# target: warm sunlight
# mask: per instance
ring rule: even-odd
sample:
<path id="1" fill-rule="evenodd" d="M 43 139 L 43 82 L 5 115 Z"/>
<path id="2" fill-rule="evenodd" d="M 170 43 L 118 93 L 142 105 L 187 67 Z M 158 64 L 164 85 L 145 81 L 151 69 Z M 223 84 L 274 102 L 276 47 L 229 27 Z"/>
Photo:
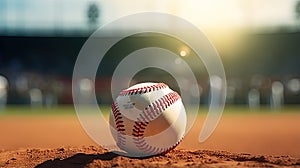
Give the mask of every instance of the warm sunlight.
<path id="1" fill-rule="evenodd" d="M 181 5 L 179 12 L 178 10 L 178 14 L 195 23 L 199 26 L 203 27 L 224 27 L 243 26 L 245 23 L 245 16 L 244 12 L 241 7 L 239 2 L 235 0 L 225 1 L 217 0 L 213 1 L 199 0 L 192 0 L 188 1 L 179 1 L 180 7 Z"/>

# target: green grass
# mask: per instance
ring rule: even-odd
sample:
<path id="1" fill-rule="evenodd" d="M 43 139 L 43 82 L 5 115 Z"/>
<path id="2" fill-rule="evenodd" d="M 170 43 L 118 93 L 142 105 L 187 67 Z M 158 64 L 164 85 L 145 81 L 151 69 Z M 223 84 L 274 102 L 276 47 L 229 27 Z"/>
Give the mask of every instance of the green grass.
<path id="1" fill-rule="evenodd" d="M 75 114 L 75 111 L 73 106 L 60 106 L 51 108 L 37 107 L 34 108 L 29 106 L 21 106 L 17 105 L 19 106 L 7 106 L 6 108 L 2 109 L 1 110 L 0 115 L 47 115 L 51 114 L 55 115 L 62 114 Z"/>
<path id="2" fill-rule="evenodd" d="M 300 106 L 291 105 L 283 106 L 282 108 L 278 109 L 273 109 L 269 106 L 261 106 L 260 108 L 254 109 L 249 109 L 248 106 L 239 106 L 235 105 L 237 106 L 225 106 L 223 115 L 224 114 L 260 114 L 274 114 L 291 113 L 299 113 L 300 115 Z"/>
<path id="3" fill-rule="evenodd" d="M 0 116 L 7 115 L 31 115 L 29 116 L 36 115 L 76 115 L 75 109 L 73 105 L 62 105 L 64 106 L 50 107 L 52 108 L 40 107 L 21 106 L 7 106 L 6 108 L 2 109 L 0 109 Z M 110 111 L 110 106 L 101 106 L 101 110 L 103 114 L 107 113 L 107 115 Z"/>
<path id="4" fill-rule="evenodd" d="M 0 109 L 0 116 L 9 115 L 30 115 L 28 116 L 37 115 L 76 115 L 75 109 L 73 105 L 63 105 L 65 106 L 60 106 L 49 108 L 42 107 L 38 107 L 34 108 L 29 106 L 8 106 L 4 109 Z M 270 114 L 291 113 L 299 113 L 300 115 L 300 107 L 298 106 L 285 106 L 280 109 L 276 110 L 272 109 L 268 106 L 264 106 L 258 109 L 252 110 L 251 110 L 245 106 L 225 106 L 225 108 L 223 114 L 226 115 L 239 114 L 237 115 L 256 114 Z M 111 108 L 109 105 L 105 105 L 100 107 L 102 113 L 105 114 L 109 114 Z M 199 112 L 199 114 L 203 115 L 207 114 L 209 108 L 205 107 L 200 107 Z"/>

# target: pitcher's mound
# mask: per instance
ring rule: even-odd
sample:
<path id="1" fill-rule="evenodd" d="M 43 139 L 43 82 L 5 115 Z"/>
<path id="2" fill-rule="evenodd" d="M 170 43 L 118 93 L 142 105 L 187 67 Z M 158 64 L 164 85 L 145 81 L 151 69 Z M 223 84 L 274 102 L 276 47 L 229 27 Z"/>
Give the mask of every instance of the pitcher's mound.
<path id="1" fill-rule="evenodd" d="M 157 156 L 146 158 L 131 158 L 120 156 L 110 152 L 108 152 L 100 147 L 91 146 L 87 147 L 72 147 L 52 149 L 26 149 L 11 151 L 0 151 L 0 167 L 71 167 L 75 168 L 90 167 L 188 167 L 255 167 L 268 167 L 291 166 L 300 167 L 300 159 L 294 158 L 287 156 L 272 156 L 262 155 L 240 154 L 233 153 L 222 151 L 218 151 L 198 150 L 194 151 L 180 150 L 174 150 L 164 155 Z"/>

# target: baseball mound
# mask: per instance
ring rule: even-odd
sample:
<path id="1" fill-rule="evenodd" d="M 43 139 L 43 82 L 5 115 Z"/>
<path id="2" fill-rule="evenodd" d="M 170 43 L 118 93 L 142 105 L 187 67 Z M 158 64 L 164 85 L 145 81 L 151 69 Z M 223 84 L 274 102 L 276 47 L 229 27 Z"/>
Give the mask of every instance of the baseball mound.
<path id="1" fill-rule="evenodd" d="M 166 154 L 145 158 L 130 158 L 118 155 L 111 152 L 107 152 L 104 148 L 93 146 L 77 148 L 79 147 L 65 147 L 53 149 L 27 149 L 11 151 L 0 151 L 0 167 L 41 167 L 39 168 L 48 167 L 71 167 L 75 168 L 88 167 L 188 167 L 186 166 L 193 167 L 276 167 L 287 166 L 300 167 L 300 160 L 292 157 L 286 156 L 253 155 L 244 153 L 239 154 L 222 151 L 196 150 L 194 151 L 175 149 Z"/>

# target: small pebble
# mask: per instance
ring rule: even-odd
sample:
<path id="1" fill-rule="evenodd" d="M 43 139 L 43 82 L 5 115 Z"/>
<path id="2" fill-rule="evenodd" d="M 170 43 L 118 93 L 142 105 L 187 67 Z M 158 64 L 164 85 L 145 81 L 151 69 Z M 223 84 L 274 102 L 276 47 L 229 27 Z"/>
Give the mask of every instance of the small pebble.
<path id="1" fill-rule="evenodd" d="M 65 149 L 64 148 L 60 148 L 60 149 L 57 150 L 59 151 L 64 151 Z"/>

